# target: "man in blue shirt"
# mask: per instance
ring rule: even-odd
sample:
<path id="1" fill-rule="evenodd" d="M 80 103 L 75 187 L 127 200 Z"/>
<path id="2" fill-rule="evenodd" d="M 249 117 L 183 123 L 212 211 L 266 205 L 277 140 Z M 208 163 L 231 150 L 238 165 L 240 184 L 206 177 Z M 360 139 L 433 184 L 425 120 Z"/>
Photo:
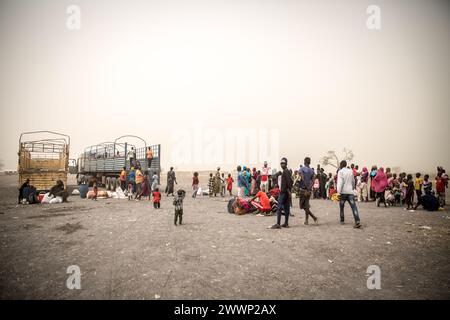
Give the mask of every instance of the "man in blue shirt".
<path id="1" fill-rule="evenodd" d="M 312 217 L 316 225 L 318 224 L 318 218 L 310 211 L 310 207 L 309 200 L 311 195 L 311 191 L 313 184 L 315 175 L 313 169 L 310 168 L 311 159 L 307 156 L 304 160 L 304 165 L 299 168 L 300 181 L 299 184 L 299 201 L 300 209 L 303 209 L 305 212 L 305 220 L 304 224 L 308 226 L 308 220 L 310 215 Z"/>

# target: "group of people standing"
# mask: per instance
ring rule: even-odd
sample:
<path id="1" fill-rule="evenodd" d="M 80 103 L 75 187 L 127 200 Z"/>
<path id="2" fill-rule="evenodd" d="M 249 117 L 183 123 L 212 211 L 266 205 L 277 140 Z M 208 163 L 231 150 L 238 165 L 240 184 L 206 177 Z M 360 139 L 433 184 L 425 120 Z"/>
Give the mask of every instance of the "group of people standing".
<path id="1" fill-rule="evenodd" d="M 276 223 L 270 229 L 289 228 L 290 207 L 292 206 L 292 198 L 294 183 L 296 185 L 300 209 L 305 212 L 305 219 L 304 224 L 309 226 L 309 218 L 311 217 L 317 226 L 319 219 L 311 211 L 309 202 L 317 186 L 315 186 L 318 178 L 314 171 L 310 166 L 311 162 L 310 158 L 306 157 L 303 164 L 295 173 L 295 182 L 291 170 L 287 168 L 287 158 L 282 158 L 280 164 L 282 171 L 278 176 L 278 183 L 280 190 L 280 194 L 278 198 L 277 217 Z M 337 189 L 340 195 L 340 223 L 344 225 L 344 206 L 347 201 L 350 205 L 355 221 L 354 228 L 360 228 L 361 224 L 357 207 L 354 198 L 355 182 L 352 171 L 347 167 L 346 161 L 341 161 L 337 176 Z M 281 225 L 281 215 L 285 215 L 284 223 Z"/>
<path id="2" fill-rule="evenodd" d="M 435 190 L 429 176 L 416 173 L 414 180 L 412 174 L 400 173 L 401 174 L 392 173 L 390 168 L 378 168 L 374 165 L 369 172 L 365 166 L 360 172 L 358 165 L 352 164 L 348 165 L 346 161 L 341 161 L 335 175 L 330 173 L 326 174 L 319 164 L 316 171 L 310 167 L 311 159 L 306 157 L 303 164 L 294 172 L 287 167 L 287 159 L 283 158 L 280 163 L 282 171 L 270 170 L 266 162 L 261 171 L 254 168 L 251 172 L 247 167 L 237 166 L 237 193 L 238 199 L 253 196 L 247 203 L 241 204 L 236 211 L 240 213 L 246 207 L 250 206 L 250 210 L 264 208 L 264 211 L 270 210 L 269 202 L 264 200 L 266 208 L 253 203 L 258 197 L 261 202 L 261 191 L 265 192 L 268 199 L 273 199 L 273 195 L 276 194 L 276 208 L 277 222 L 271 228 L 276 229 L 289 227 L 290 210 L 293 196 L 299 198 L 300 209 L 305 211 L 305 225 L 309 225 L 309 218 L 313 219 L 314 223 L 318 225 L 318 218 L 311 212 L 309 202 L 310 198 L 319 199 L 331 199 L 339 201 L 340 211 L 340 222 L 344 224 L 344 209 L 346 201 L 350 205 L 355 222 L 354 228 L 360 228 L 361 224 L 356 201 L 374 201 L 379 207 L 382 203 L 386 206 L 405 205 L 405 210 L 414 210 L 419 206 L 423 206 L 425 210 L 433 211 L 440 210 L 445 204 L 445 191 L 448 186 L 448 176 L 442 167 L 438 167 L 435 182 Z M 285 215 L 285 222 L 281 224 L 281 215 Z"/>
<path id="3" fill-rule="evenodd" d="M 133 199 L 139 200 L 143 197 L 149 197 L 149 200 L 151 200 L 151 195 L 154 195 L 155 191 L 159 195 L 159 188 L 158 190 L 159 181 L 159 177 L 156 172 L 149 173 L 148 170 L 143 171 L 139 166 L 137 168 L 131 167 L 128 173 L 124 166 L 119 176 L 120 187 L 127 195 L 129 200 Z"/>

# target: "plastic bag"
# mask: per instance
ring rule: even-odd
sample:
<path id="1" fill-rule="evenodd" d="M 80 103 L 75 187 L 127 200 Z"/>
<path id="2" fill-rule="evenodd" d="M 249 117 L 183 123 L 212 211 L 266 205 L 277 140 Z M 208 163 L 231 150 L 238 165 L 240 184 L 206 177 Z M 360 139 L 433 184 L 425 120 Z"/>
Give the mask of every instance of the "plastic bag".
<path id="1" fill-rule="evenodd" d="M 59 196 L 56 197 L 52 199 L 51 199 L 49 203 L 52 204 L 62 203 L 63 202 L 63 198 Z"/>
<path id="2" fill-rule="evenodd" d="M 43 198 L 41 202 L 42 203 L 50 203 L 50 202 L 54 197 L 55 196 L 48 194 L 50 193 L 46 193 Z"/>
<path id="3" fill-rule="evenodd" d="M 127 197 L 123 190 L 119 187 L 117 187 L 116 190 L 117 198 L 120 199 L 126 199 Z"/>

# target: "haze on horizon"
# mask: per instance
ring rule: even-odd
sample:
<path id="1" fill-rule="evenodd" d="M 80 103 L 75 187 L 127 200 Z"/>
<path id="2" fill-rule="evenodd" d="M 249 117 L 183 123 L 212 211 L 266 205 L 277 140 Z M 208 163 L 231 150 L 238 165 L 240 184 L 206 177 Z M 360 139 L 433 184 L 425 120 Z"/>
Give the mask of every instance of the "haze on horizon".
<path id="1" fill-rule="evenodd" d="M 437 165 L 450 166 L 448 139 L 450 135 L 450 5 L 448 1 L 401 0 L 389 1 L 287 1 L 152 0 L 110 1 L 102 0 L 40 1 L 0 0 L 0 154 L 5 170 L 15 170 L 17 166 L 18 139 L 21 132 L 43 130 L 62 132 L 71 136 L 71 158 L 75 158 L 88 146 L 129 134 L 142 136 L 149 144 L 162 144 L 162 166 L 167 169 L 172 163 L 172 151 L 182 137 L 200 127 L 206 132 L 216 130 L 220 135 L 229 130 L 255 129 L 279 131 L 279 154 L 288 158 L 290 167 L 297 167 L 305 156 L 311 156 L 314 164 L 329 150 L 341 151 L 345 147 L 354 151 L 354 162 L 364 166 L 375 164 L 401 168 L 405 170 L 434 172 Z M 368 30 L 366 8 L 373 3 L 381 8 L 381 30 Z M 81 30 L 69 30 L 66 25 L 68 5 L 78 5 L 81 10 Z M 181 170 L 199 169 L 193 163 L 175 166 Z M 201 166 L 204 170 L 213 169 L 221 163 L 208 163 Z M 211 142 L 202 140 L 199 147 Z"/>

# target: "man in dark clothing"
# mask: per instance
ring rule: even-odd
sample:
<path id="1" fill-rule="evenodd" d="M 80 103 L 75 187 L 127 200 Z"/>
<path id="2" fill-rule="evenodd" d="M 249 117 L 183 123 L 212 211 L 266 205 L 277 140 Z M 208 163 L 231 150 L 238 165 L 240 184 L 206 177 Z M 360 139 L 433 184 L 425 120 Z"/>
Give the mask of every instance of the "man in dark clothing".
<path id="1" fill-rule="evenodd" d="M 18 205 L 19 204 L 20 204 L 23 198 L 24 190 L 24 189 L 29 187 L 30 183 L 30 181 L 31 180 L 27 179 L 26 180 L 19 189 Z"/>
<path id="2" fill-rule="evenodd" d="M 320 168 L 319 174 L 318 172 L 319 186 L 319 190 L 320 198 L 326 199 L 327 198 L 326 193 L 326 183 L 327 177 L 325 173 L 323 168 Z"/>
<path id="3" fill-rule="evenodd" d="M 311 159 L 307 156 L 304 160 L 304 166 L 300 167 L 299 172 L 301 178 L 299 184 L 300 191 L 299 194 L 299 201 L 300 209 L 303 209 L 305 212 L 305 220 L 304 224 L 308 226 L 308 219 L 310 215 L 316 224 L 318 224 L 318 219 L 310 210 L 310 206 L 309 202 L 311 194 L 311 190 L 314 182 L 314 178 L 315 178 L 313 169 L 310 168 Z"/>
<path id="4" fill-rule="evenodd" d="M 66 202 L 68 197 L 68 193 L 66 189 L 65 191 L 64 184 L 61 180 L 58 180 L 55 186 L 54 186 L 50 189 L 49 194 L 54 196 L 55 197 L 59 196 L 62 198 L 63 202 Z"/>
<path id="5" fill-rule="evenodd" d="M 280 193 L 278 199 L 277 219 L 277 223 L 270 228 L 273 229 L 279 229 L 282 227 L 287 228 L 289 227 L 288 223 L 290 212 L 290 201 L 292 185 L 293 184 L 291 172 L 287 169 L 287 158 L 282 158 L 280 163 L 282 170 L 280 188 Z M 285 223 L 282 225 L 280 225 L 281 221 L 281 214 L 283 209 L 284 211 L 285 219 Z"/>
<path id="6" fill-rule="evenodd" d="M 425 210 L 430 211 L 438 211 L 440 206 L 439 204 L 439 200 L 432 194 L 427 194 L 420 196 L 418 199 L 418 201 L 414 207 L 415 211 L 421 204 Z"/>

